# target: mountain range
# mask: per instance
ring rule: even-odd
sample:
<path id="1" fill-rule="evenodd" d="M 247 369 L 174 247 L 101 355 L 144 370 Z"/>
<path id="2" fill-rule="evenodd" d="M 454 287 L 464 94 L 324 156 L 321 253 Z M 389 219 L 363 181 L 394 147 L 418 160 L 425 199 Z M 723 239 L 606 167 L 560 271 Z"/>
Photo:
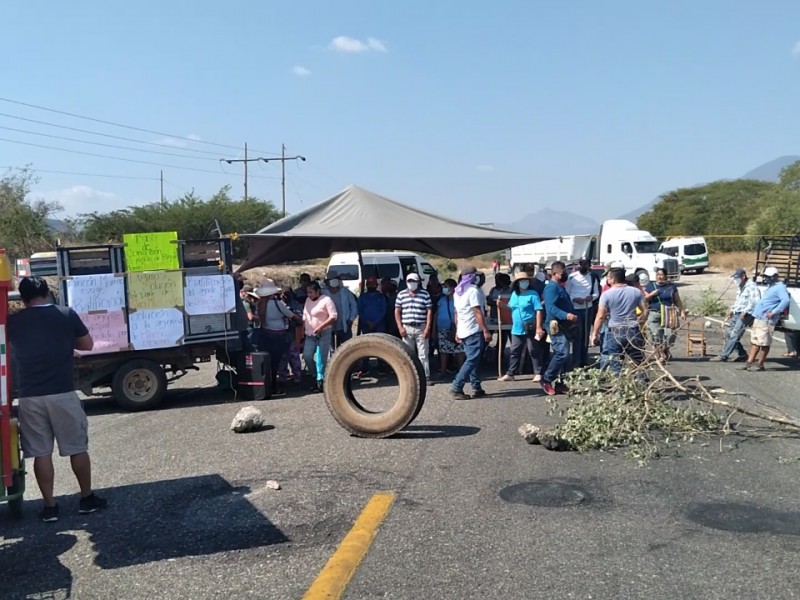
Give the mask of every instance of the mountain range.
<path id="1" fill-rule="evenodd" d="M 545 208 L 530 214 L 513 223 L 504 224 L 494 223 L 495 228 L 527 233 L 534 232 L 538 235 L 545 235 L 550 236 L 583 234 L 599 232 L 600 224 L 590 218 L 566 211 L 557 211 Z M 779 157 L 749 171 L 740 177 L 740 179 L 752 179 L 778 183 L 782 169 L 800 160 L 800 156 L 792 155 L 787 155 Z M 643 214 L 648 211 L 658 202 L 659 197 L 636 209 L 616 218 L 629 220 L 634 222 Z"/>

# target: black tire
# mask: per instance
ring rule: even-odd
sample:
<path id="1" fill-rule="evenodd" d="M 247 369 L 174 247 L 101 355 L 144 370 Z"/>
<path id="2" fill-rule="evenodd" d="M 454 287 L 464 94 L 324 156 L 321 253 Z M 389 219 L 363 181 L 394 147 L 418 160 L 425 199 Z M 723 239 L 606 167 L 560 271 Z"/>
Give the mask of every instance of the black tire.
<path id="1" fill-rule="evenodd" d="M 703 273 L 705 269 L 705 267 L 701 267 L 703 268 L 697 268 L 695 271 L 696 275 L 697 273 L 698 275 Z"/>
<path id="2" fill-rule="evenodd" d="M 379 333 L 355 337 L 338 348 L 326 369 L 324 391 L 325 399 L 330 412 L 339 425 L 355 436 L 370 438 L 385 438 L 397 433 L 413 421 L 424 401 L 425 385 L 424 373 L 421 379 L 418 367 L 405 350 L 398 345 L 402 343 Z M 393 406 L 385 412 L 370 412 L 361 407 L 353 395 L 351 385 L 351 374 L 355 364 L 367 357 L 375 357 L 389 364 L 397 376 L 400 389 L 399 397 Z"/>
<path id="3" fill-rule="evenodd" d="M 121 407 L 133 411 L 147 410 L 155 407 L 162 401 L 167 389 L 167 380 L 163 368 L 157 363 L 144 359 L 136 359 L 123 364 L 115 373 L 112 382 L 112 391 L 114 399 Z"/>
<path id="4" fill-rule="evenodd" d="M 396 345 L 404 351 L 414 363 L 420 383 L 420 391 L 418 407 L 412 418 L 412 421 L 416 419 L 423 407 L 427 396 L 427 379 L 424 372 L 424 368 L 421 362 L 414 352 L 403 341 L 396 337 L 385 333 L 374 334 L 380 336 Z"/>
<path id="5" fill-rule="evenodd" d="M 24 490 L 24 483 L 23 479 L 24 475 L 22 471 L 24 470 L 21 464 L 21 469 L 13 473 L 12 478 L 12 485 L 7 490 L 8 495 L 12 495 Z M 20 497 L 9 501 L 8 504 L 11 517 L 15 519 L 20 519 L 24 517 L 23 504 L 24 499 L 21 495 Z"/>

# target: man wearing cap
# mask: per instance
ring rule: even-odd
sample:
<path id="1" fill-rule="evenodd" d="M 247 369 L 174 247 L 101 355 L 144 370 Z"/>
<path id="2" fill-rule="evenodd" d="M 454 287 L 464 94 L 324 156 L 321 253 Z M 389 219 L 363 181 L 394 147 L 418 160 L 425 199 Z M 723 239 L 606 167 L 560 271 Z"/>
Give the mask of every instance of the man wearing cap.
<path id="1" fill-rule="evenodd" d="M 731 276 L 737 287 L 737 296 L 726 317 L 725 324 L 725 337 L 726 341 L 722 351 L 718 356 L 711 358 L 711 362 L 724 362 L 730 359 L 731 355 L 735 350 L 737 355 L 733 361 L 746 359 L 748 355 L 740 341 L 746 329 L 752 323 L 752 315 L 756 305 L 760 298 L 760 292 L 755 281 L 748 278 L 746 269 L 740 268 Z"/>
<path id="2" fill-rule="evenodd" d="M 341 285 L 341 280 L 337 272 L 331 272 L 328 274 L 327 285 L 324 294 L 332 299 L 336 308 L 337 314 L 337 320 L 334 327 L 333 336 L 334 349 L 352 338 L 352 327 L 354 322 L 358 315 L 358 309 L 356 297 L 350 290 Z"/>
<path id="3" fill-rule="evenodd" d="M 403 340 L 412 350 L 416 350 L 417 355 L 423 366 L 426 378 L 430 378 L 428 344 L 432 322 L 432 302 L 429 294 L 421 285 L 421 278 L 417 273 L 411 272 L 406 277 L 406 288 L 397 295 L 395 306 L 395 317 L 399 333 Z"/>
<path id="4" fill-rule="evenodd" d="M 474 267 L 468 266 L 463 269 L 454 293 L 454 299 L 456 330 L 456 344 L 463 344 L 465 360 L 451 385 L 451 394 L 458 399 L 466 399 L 471 397 L 464 393 L 464 387 L 468 379 L 473 389 L 473 398 L 477 398 L 487 395 L 482 387 L 478 371 L 484 344 L 491 340 L 492 335 L 485 321 L 485 296 L 480 289 L 480 275 Z"/>
<path id="5" fill-rule="evenodd" d="M 600 297 L 601 287 L 590 270 L 591 262 L 586 256 L 581 256 L 579 263 L 579 270 L 570 274 L 566 286 L 566 290 L 574 307 L 574 313 L 577 317 L 577 330 L 575 338 L 572 342 L 572 363 L 574 367 L 578 368 L 587 366 L 589 361 L 588 357 L 589 335 L 594 302 Z"/>
<path id="6" fill-rule="evenodd" d="M 742 370 L 764 371 L 764 364 L 772 343 L 773 332 L 784 311 L 789 307 L 790 299 L 786 286 L 779 278 L 779 271 L 774 267 L 768 267 L 764 270 L 763 281 L 767 288 L 762 297 L 756 304 L 753 310 L 754 319 L 750 334 L 751 338 L 751 346 L 747 361 Z"/>

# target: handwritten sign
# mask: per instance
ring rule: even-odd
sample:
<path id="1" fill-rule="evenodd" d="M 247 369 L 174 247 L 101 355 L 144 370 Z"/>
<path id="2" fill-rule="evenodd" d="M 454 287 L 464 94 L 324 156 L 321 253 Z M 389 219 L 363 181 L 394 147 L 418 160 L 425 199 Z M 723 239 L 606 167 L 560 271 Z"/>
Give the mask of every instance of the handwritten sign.
<path id="1" fill-rule="evenodd" d="M 117 352 L 128 348 L 128 328 L 126 322 L 125 313 L 121 310 L 97 313 L 81 314 L 80 317 L 88 329 L 94 341 L 93 351 L 78 351 L 80 355 Z"/>
<path id="2" fill-rule="evenodd" d="M 177 241 L 177 232 L 155 232 L 150 233 L 124 234 L 123 239 L 125 246 L 124 250 L 127 272 L 171 270 L 179 269 L 178 250 L 177 245 L 173 242 Z"/>
<path id="3" fill-rule="evenodd" d="M 132 310 L 148 309 L 183 306 L 183 274 L 179 271 L 156 271 L 154 272 L 134 272 L 128 274 L 128 307 Z"/>
<path id="4" fill-rule="evenodd" d="M 184 295 L 186 314 L 193 315 L 220 314 L 234 311 L 236 304 L 236 295 L 233 277 L 229 275 L 198 275 L 198 276 L 186 276 Z"/>
<path id="5" fill-rule="evenodd" d="M 68 305 L 78 314 L 83 315 L 99 311 L 121 311 L 125 306 L 125 299 L 124 278 L 109 274 L 76 276 L 66 281 Z"/>
<path id="6" fill-rule="evenodd" d="M 139 310 L 129 315 L 129 322 L 130 344 L 136 350 L 173 347 L 181 344 L 184 333 L 184 318 L 182 312 L 175 308 L 160 308 Z"/>

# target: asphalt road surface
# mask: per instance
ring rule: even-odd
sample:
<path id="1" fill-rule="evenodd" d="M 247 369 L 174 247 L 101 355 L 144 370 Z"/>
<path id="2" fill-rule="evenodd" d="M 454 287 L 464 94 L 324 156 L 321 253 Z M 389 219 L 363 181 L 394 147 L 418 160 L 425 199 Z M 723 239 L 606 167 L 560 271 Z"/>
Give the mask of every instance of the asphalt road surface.
<path id="1" fill-rule="evenodd" d="M 87 401 L 96 487 L 111 503 L 106 512 L 79 517 L 75 484 L 65 459 L 56 460 L 61 521 L 44 525 L 35 519 L 41 503 L 31 473 L 24 520 L 16 523 L 0 513 L 0 598 L 153 599 L 302 598 L 372 496 L 386 490 L 397 497 L 343 598 L 449 599 L 574 598 L 584 599 L 749 598 L 800 598 L 800 489 L 800 440 L 788 436 L 753 440 L 734 436 L 699 441 L 643 466 L 617 453 L 554 453 L 525 443 L 516 431 L 523 422 L 552 423 L 543 394 L 528 378 L 504 385 L 495 381 L 496 369 L 486 366 L 486 399 L 459 401 L 450 398 L 445 383 L 431 388 L 426 406 L 410 429 L 389 440 L 351 438 L 328 414 L 322 396 L 297 392 L 285 398 L 260 402 L 241 402 L 227 390 L 214 388 L 213 367 L 181 380 L 160 410 L 127 414 L 105 398 Z M 680 340 L 672 368 L 678 376 L 702 376 L 710 386 L 751 395 L 800 415 L 798 364 L 775 359 L 764 373 L 741 372 L 731 365 L 684 357 Z M 250 403 L 265 413 L 270 429 L 239 436 L 228 430 L 235 412 Z M 267 489 L 267 480 L 280 481 L 281 491 Z M 718 348 L 719 337 L 712 331 L 710 352 Z"/>

